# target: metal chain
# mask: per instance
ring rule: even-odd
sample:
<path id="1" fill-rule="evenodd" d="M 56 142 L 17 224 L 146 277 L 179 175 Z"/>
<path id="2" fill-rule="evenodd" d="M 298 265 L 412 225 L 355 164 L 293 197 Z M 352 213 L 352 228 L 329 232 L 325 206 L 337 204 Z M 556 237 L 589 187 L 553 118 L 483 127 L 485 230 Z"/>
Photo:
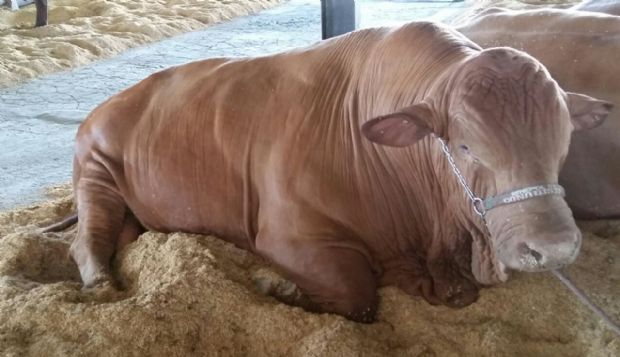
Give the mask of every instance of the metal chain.
<path id="1" fill-rule="evenodd" d="M 468 185 L 465 178 L 462 174 L 458 168 L 454 159 L 446 143 L 441 137 L 435 136 L 435 138 L 440 142 L 443 151 L 458 181 L 463 188 L 466 194 L 472 203 L 473 210 L 484 220 L 486 212 L 483 204 L 483 200 L 475 195 Z"/>
<path id="2" fill-rule="evenodd" d="M 599 307 L 595 304 L 578 288 L 574 284 L 561 270 L 556 269 L 551 272 L 572 292 L 577 296 L 577 298 L 606 323 L 611 330 L 620 336 L 620 325 L 617 323 Z M 456 165 L 456 163 L 446 143 L 442 138 L 435 136 L 436 139 L 440 142 L 443 151 L 454 173 L 465 192 L 472 203 L 473 209 L 481 218 L 486 226 L 485 213 L 486 213 L 482 199 L 476 196 L 467 184 L 465 178 Z"/>

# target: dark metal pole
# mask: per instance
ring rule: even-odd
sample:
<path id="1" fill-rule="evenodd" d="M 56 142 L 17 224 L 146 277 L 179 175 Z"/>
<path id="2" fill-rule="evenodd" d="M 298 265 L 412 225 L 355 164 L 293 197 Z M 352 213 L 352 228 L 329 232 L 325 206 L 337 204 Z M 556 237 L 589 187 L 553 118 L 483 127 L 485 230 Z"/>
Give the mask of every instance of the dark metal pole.
<path id="1" fill-rule="evenodd" d="M 48 24 L 48 0 L 35 0 L 36 10 L 36 20 L 35 27 L 44 26 Z"/>
<path id="2" fill-rule="evenodd" d="M 343 34 L 352 31 L 356 29 L 356 7 L 355 0 L 321 0 L 322 10 L 322 38 L 325 39 Z"/>

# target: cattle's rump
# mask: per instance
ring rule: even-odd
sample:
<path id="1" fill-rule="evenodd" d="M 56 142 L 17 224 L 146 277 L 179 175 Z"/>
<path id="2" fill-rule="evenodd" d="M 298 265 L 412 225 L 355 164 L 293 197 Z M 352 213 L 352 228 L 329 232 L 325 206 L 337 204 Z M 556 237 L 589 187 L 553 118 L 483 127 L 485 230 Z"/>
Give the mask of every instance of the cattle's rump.
<path id="1" fill-rule="evenodd" d="M 136 238 L 142 227 L 153 230 L 212 233 L 266 258 L 297 284 L 307 297 L 297 302 L 309 310 L 338 313 L 359 321 L 372 321 L 377 305 L 376 287 L 391 284 L 431 302 L 460 307 L 475 301 L 480 286 L 505 281 L 509 269 L 532 271 L 551 270 L 574 261 L 582 238 L 556 184 L 561 163 L 568 149 L 571 132 L 599 125 L 610 110 L 610 104 L 584 95 L 564 92 L 533 57 L 509 48 L 482 50 L 457 32 L 431 23 L 413 23 L 401 27 L 363 30 L 297 50 L 259 58 L 205 60 L 165 70 L 116 95 L 95 109 L 81 126 L 77 134 L 74 181 L 79 220 L 78 236 L 70 248 L 85 284 L 91 286 L 110 280 L 109 260 L 120 247 Z M 488 210 L 484 221 L 476 214 L 447 159 L 454 160 L 469 187 L 482 199 L 500 194 L 513 200 Z M 451 155 L 446 157 L 437 137 L 443 138 Z"/>
<path id="2" fill-rule="evenodd" d="M 516 11 L 494 9 L 488 13 L 484 13 L 458 30 L 483 47 L 508 46 L 527 52 L 542 62 L 552 75 L 564 89 L 587 94 L 601 98 L 617 105 L 620 101 L 620 45 L 620 17 L 601 14 L 562 10 L 538 10 Z M 607 218 L 620 217 L 620 111 L 614 111 L 606 122 L 598 128 L 573 134 L 569 155 L 559 179 L 567 191 L 567 201 L 578 218 Z"/>

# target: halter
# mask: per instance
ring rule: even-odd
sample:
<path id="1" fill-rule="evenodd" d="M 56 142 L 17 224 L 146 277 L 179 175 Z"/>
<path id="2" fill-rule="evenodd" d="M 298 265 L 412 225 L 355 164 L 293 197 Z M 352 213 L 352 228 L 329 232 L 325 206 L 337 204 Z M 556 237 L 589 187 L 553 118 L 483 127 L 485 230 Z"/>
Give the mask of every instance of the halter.
<path id="1" fill-rule="evenodd" d="M 510 204 L 538 197 L 553 195 L 565 196 L 565 191 L 563 187 L 557 184 L 540 184 L 516 189 L 502 193 L 498 195 L 483 199 L 475 195 L 467 183 L 465 178 L 459 170 L 453 157 L 446 143 L 441 137 L 434 136 L 440 143 L 446 158 L 452 169 L 455 176 L 467 195 L 472 204 L 474 212 L 485 221 L 486 212 L 496 207 Z"/>
<path id="2" fill-rule="evenodd" d="M 565 194 L 563 187 L 557 184 L 543 184 L 530 186 L 506 192 L 484 199 L 477 197 L 469 187 L 464 177 L 456 165 L 455 161 L 446 143 L 441 137 L 434 136 L 440 142 L 443 151 L 458 181 L 471 201 L 474 212 L 479 215 L 486 226 L 486 221 L 485 216 L 487 211 L 498 206 L 510 204 L 538 197 L 550 195 L 559 195 L 563 197 Z M 620 336 L 620 326 L 613 319 L 594 303 L 578 288 L 574 284 L 562 270 L 557 269 L 551 271 L 564 285 L 576 295 L 579 300 L 604 321 L 613 332 Z"/>

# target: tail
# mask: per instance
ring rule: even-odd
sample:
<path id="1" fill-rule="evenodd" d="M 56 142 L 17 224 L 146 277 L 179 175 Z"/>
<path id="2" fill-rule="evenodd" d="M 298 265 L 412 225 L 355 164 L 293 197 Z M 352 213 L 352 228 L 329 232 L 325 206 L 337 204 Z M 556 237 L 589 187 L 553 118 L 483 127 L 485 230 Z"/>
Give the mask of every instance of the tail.
<path id="1" fill-rule="evenodd" d="M 77 223 L 78 221 L 78 217 L 77 213 L 73 215 L 64 219 L 63 221 L 55 223 L 43 228 L 42 233 L 55 232 L 59 232 L 64 230 Z"/>

